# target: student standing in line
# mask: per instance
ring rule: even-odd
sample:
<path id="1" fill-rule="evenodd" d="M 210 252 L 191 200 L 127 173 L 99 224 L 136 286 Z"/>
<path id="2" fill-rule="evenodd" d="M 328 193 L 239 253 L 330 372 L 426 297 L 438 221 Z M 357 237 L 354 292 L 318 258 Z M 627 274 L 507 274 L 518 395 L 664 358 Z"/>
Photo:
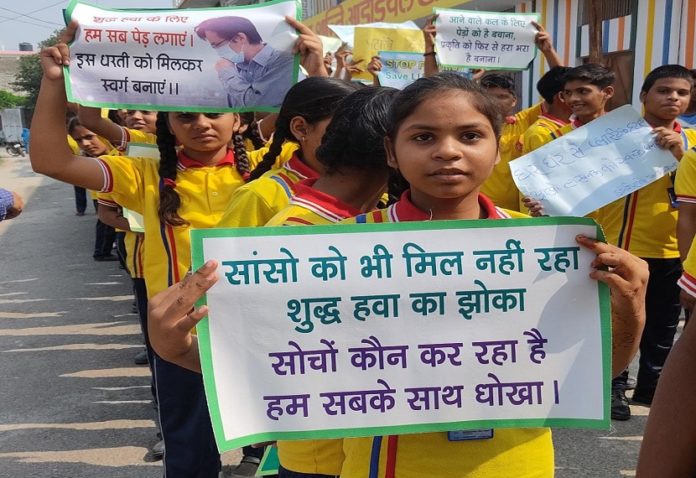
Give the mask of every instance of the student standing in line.
<path id="1" fill-rule="evenodd" d="M 69 183 L 99 191 L 111 193 L 116 202 L 143 215 L 145 224 L 145 254 L 144 269 L 150 297 L 179 281 L 190 267 L 189 228 L 213 227 L 217 224 L 234 190 L 243 184 L 245 177 L 256 164 L 250 163 L 243 146 L 243 139 L 230 149 L 228 145 L 239 125 L 239 118 L 236 114 L 172 112 L 159 114 L 157 122 L 157 141 L 161 156 L 159 161 L 121 156 L 105 156 L 98 159 L 74 155 L 65 141 L 65 128 L 63 120 L 67 103 L 62 68 L 69 63 L 69 52 L 66 43 L 73 39 L 77 26 L 73 22 L 62 36 L 62 43 L 43 49 L 40 56 L 44 74 L 32 126 L 41 133 L 32 136 L 32 166 L 35 171 Z M 214 440 L 200 375 L 156 357 L 155 366 L 163 438 L 165 442 L 165 474 L 179 478 L 217 478 L 220 468 L 220 460 Z M 297 48 L 312 62 L 323 66 L 320 40 L 301 24 L 296 25 L 306 30 L 299 38 Z M 180 152 L 175 147 L 177 142 L 181 144 Z"/>
<path id="2" fill-rule="evenodd" d="M 608 242 L 647 260 L 651 272 L 646 297 L 647 319 L 641 342 L 640 366 L 633 399 L 636 403 L 650 405 L 662 367 L 671 348 L 680 312 L 678 280 L 681 273 L 677 240 L 677 220 L 676 197 L 674 193 L 674 175 L 665 175 L 660 179 L 625 197 L 611 203 L 592 213 L 603 228 Z M 640 98 L 644 105 L 646 122 L 652 126 L 658 146 L 667 149 L 679 160 L 687 149 L 696 143 L 696 131 L 681 128 L 676 119 L 689 103 L 692 80 L 689 70 L 679 65 L 665 65 L 655 69 L 647 75 L 641 89 Z M 564 134 L 605 114 L 606 101 L 613 93 L 613 73 L 600 65 L 588 64 L 573 69 L 567 74 L 564 97 L 576 116 L 573 122 L 559 131 Z M 612 419 L 627 420 L 632 416 L 625 392 L 629 386 L 627 369 L 612 382 Z M 539 213 L 540 204 L 527 198 L 526 202 L 535 215 Z M 547 142 L 553 139 L 550 135 Z"/>
<path id="3" fill-rule="evenodd" d="M 411 186 L 400 201 L 383 210 L 362 214 L 351 220 L 355 223 L 440 219 L 500 219 L 525 216 L 497 208 L 479 190 L 498 158 L 499 113 L 497 107 L 477 85 L 455 74 L 441 74 L 433 77 L 420 79 L 397 94 L 391 108 L 385 148 L 389 165 L 398 169 Z M 498 429 L 492 439 L 461 441 L 449 441 L 447 433 L 429 433 L 396 437 L 344 438 L 345 460 L 340 476 L 349 478 L 382 477 L 419 478 L 423 476 L 485 478 L 493 476 L 552 477 L 554 472 L 551 433 L 549 429 Z M 644 300 L 647 271 L 645 262 L 618 248 L 580 236 L 577 243 L 596 253 L 591 277 L 608 284 L 612 292 L 612 315 L 614 343 L 612 354 L 612 373 L 617 374 L 629 363 L 636 350 L 644 318 Z M 207 314 L 207 308 L 192 309 L 195 301 L 217 281 L 215 261 L 209 261 L 192 276 L 176 287 L 171 287 L 151 302 L 152 336 L 164 346 L 172 360 L 194 366 L 198 357 L 197 340 L 186 332 Z"/>
<path id="4" fill-rule="evenodd" d="M 499 138 L 499 148 L 500 160 L 495 166 L 493 171 L 482 188 L 482 192 L 492 199 L 496 205 L 512 210 L 519 210 L 519 192 L 512 178 L 509 166 L 509 162 L 521 155 L 520 139 L 524 133 L 537 119 L 543 111 L 543 102 L 514 114 L 517 103 L 515 84 L 511 77 L 499 74 L 486 74 L 479 79 L 481 85 L 489 96 L 494 100 L 504 121 Z M 435 39 L 436 29 L 433 16 L 426 24 L 423 31 L 426 46 L 424 55 L 425 59 L 425 76 L 430 76 L 440 71 L 435 56 Z M 535 43 L 544 56 L 550 67 L 562 66 L 562 62 L 552 43 L 550 34 L 542 26 L 533 22 L 534 27 L 538 30 L 535 39 Z"/>
<path id="5" fill-rule="evenodd" d="M 237 190 L 231 200 L 220 222 L 217 227 L 253 227 L 265 225 L 275 214 L 286 206 L 293 195 L 295 184 L 306 179 L 316 179 L 323 168 L 316 157 L 316 149 L 319 145 L 336 108 L 341 100 L 356 90 L 357 86 L 337 79 L 317 77 L 311 77 L 296 84 L 288 91 L 276 121 L 276 131 L 262 160 L 250 175 L 251 181 Z M 286 153 L 282 151 L 292 152 L 292 157 L 277 168 L 272 168 Z"/>

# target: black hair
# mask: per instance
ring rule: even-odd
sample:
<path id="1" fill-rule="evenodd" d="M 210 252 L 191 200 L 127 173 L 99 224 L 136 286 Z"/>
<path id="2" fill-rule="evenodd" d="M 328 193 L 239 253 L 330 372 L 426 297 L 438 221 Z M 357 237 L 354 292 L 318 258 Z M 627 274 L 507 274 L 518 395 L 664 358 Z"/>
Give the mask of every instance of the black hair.
<path id="1" fill-rule="evenodd" d="M 566 83 L 573 81 L 582 81 L 596 86 L 601 89 L 614 85 L 615 77 L 613 72 L 607 68 L 599 64 L 593 63 L 588 63 L 570 69 L 566 75 Z"/>
<path id="2" fill-rule="evenodd" d="M 462 91 L 468 94 L 475 109 L 485 116 L 489 121 L 497 139 L 500 135 L 502 119 L 497 105 L 478 84 L 456 73 L 448 72 L 442 72 L 433 76 L 421 78 L 407 86 L 395 96 L 390 109 L 387 130 L 387 135 L 393 142 L 401 124 L 425 99 L 434 94 L 454 90 Z"/>
<path id="3" fill-rule="evenodd" d="M 108 119 L 112 121 L 114 123 L 120 126 L 124 126 L 123 125 L 122 121 L 118 114 L 118 110 L 113 109 L 108 111 Z"/>
<path id="4" fill-rule="evenodd" d="M 67 119 L 67 131 L 69 135 L 72 135 L 73 131 L 78 127 L 82 126 L 82 124 L 79 119 L 78 116 L 73 116 Z"/>
<path id="5" fill-rule="evenodd" d="M 641 93 L 647 93 L 658 79 L 671 78 L 683 79 L 688 81 L 691 87 L 693 86 L 694 82 L 692 71 L 691 71 L 683 66 L 676 64 L 669 64 L 660 66 L 654 69 L 646 76 L 641 89 Z"/>
<path id="6" fill-rule="evenodd" d="M 357 169 L 369 171 L 388 171 L 384 141 L 388 112 L 392 101 L 398 90 L 384 87 L 368 87 L 357 91 L 344 98 L 339 104 L 316 152 L 317 159 L 325 166 L 327 173 L 342 172 L 348 169 Z"/>
<path id="7" fill-rule="evenodd" d="M 338 79 L 319 77 L 309 77 L 292 86 L 288 91 L 283 101 L 275 123 L 275 128 L 268 152 L 264 155 L 263 159 L 251 173 L 250 180 L 256 179 L 272 168 L 281 151 L 285 141 L 297 142 L 290 130 L 290 122 L 293 117 L 301 116 L 308 124 L 313 124 L 331 117 L 340 101 L 358 88 L 355 85 Z"/>
<path id="8" fill-rule="evenodd" d="M 158 215 L 161 222 L 174 226 L 180 226 L 189 224 L 178 214 L 178 210 L 181 205 L 181 199 L 176 190 L 176 184 L 178 157 L 176 149 L 176 138 L 171 132 L 168 125 L 167 112 L 159 112 L 156 121 L 156 131 L 157 143 L 160 154 L 159 169 L 160 182 L 159 186 L 160 200 L 158 207 Z M 235 158 L 235 165 L 237 170 L 246 181 L 249 175 L 249 162 L 242 136 L 235 133 L 232 139 Z"/>
<path id="9" fill-rule="evenodd" d="M 258 127 L 258 123 L 255 119 L 255 112 L 244 112 L 239 114 L 242 125 L 248 126 L 242 135 L 244 139 L 247 139 L 251 141 L 255 149 L 259 149 L 263 147 L 265 143 L 262 138 Z"/>
<path id="10" fill-rule="evenodd" d="M 559 92 L 563 91 L 567 74 L 571 68 L 562 66 L 557 66 L 552 68 L 541 77 L 536 86 L 537 90 L 547 103 L 552 104 L 556 96 Z"/>
<path id="11" fill-rule="evenodd" d="M 245 34 L 251 44 L 258 44 L 262 42 L 262 39 L 256 28 L 252 22 L 246 18 L 235 16 L 225 16 L 223 17 L 218 17 L 205 20 L 195 27 L 194 31 L 201 39 L 206 40 L 206 32 L 210 31 L 214 32 L 219 36 L 225 40 L 231 40 L 240 33 Z"/>
<path id="12" fill-rule="evenodd" d="M 513 79 L 507 75 L 497 74 L 492 74 L 485 75 L 481 78 L 480 83 L 481 87 L 486 89 L 491 88 L 501 88 L 506 90 L 515 95 L 515 83 Z"/>

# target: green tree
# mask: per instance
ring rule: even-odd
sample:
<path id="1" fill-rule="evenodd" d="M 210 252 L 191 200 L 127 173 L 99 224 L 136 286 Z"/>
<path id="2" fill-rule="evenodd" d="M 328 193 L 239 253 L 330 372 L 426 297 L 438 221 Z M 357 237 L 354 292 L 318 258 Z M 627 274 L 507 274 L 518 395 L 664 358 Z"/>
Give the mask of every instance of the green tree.
<path id="1" fill-rule="evenodd" d="M 13 108 L 24 105 L 26 101 L 26 97 L 16 95 L 8 91 L 4 90 L 0 90 L 0 109 L 9 108 Z"/>
<path id="2" fill-rule="evenodd" d="M 30 109 L 34 109 L 37 100 L 42 76 L 42 72 L 38 54 L 20 57 L 19 68 L 15 76 L 15 80 L 11 85 L 16 89 L 26 92 L 26 101 L 25 106 Z M 56 44 L 61 30 L 56 30 L 51 36 L 39 44 L 39 49 Z"/>

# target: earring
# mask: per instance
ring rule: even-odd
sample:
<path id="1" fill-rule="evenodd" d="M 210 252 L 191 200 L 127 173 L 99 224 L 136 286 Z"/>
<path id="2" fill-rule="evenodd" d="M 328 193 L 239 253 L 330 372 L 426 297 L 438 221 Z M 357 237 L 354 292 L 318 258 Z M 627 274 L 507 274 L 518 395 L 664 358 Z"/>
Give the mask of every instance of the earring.
<path id="1" fill-rule="evenodd" d="M 306 139 L 306 137 L 304 136 L 303 137 L 302 135 L 301 140 L 303 143 Z"/>

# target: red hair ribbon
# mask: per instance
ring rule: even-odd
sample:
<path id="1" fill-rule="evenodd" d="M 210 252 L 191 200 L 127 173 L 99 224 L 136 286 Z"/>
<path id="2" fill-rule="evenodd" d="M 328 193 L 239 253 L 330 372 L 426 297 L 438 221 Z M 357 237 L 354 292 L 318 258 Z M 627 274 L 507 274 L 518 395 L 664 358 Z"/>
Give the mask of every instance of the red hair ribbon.
<path id="1" fill-rule="evenodd" d="M 174 188 L 176 187 L 176 183 L 173 179 L 169 178 L 163 178 L 163 184 L 172 188 Z"/>

